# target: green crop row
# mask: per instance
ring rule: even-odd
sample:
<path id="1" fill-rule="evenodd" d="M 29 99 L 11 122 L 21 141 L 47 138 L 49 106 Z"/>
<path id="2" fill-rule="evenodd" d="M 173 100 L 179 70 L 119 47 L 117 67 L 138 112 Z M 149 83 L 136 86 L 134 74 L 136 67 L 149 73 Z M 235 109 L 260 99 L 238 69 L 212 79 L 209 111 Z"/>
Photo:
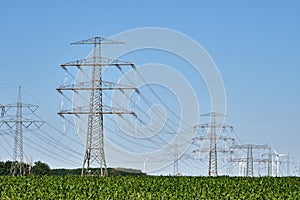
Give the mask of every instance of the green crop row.
<path id="1" fill-rule="evenodd" d="M 105 177 L 56 176 L 38 176 L 16 177 L 2 176 L 0 179 L 0 199 L 300 199 L 300 178 L 291 177 L 281 178 L 273 178 L 269 177 L 257 178 L 225 177 L 218 177 L 214 178 L 206 177 L 177 177 L 145 176 L 135 177 L 127 176 Z"/>

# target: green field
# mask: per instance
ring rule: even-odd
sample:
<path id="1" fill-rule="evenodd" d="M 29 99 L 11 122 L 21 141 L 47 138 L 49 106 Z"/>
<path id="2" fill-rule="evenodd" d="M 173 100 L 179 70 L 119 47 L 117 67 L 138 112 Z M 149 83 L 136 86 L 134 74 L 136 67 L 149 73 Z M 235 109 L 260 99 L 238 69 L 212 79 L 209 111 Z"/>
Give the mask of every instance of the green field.
<path id="1" fill-rule="evenodd" d="M 102 177 L 59 176 L 36 176 L 18 177 L 0 176 L 0 193 L 1 199 L 294 199 L 300 199 L 300 178 L 286 177 L 288 178 L 273 178 L 269 177 L 259 178 L 219 177 L 215 178 L 203 177 L 170 177 L 148 176 L 140 176 L 136 177 L 128 176 Z"/>

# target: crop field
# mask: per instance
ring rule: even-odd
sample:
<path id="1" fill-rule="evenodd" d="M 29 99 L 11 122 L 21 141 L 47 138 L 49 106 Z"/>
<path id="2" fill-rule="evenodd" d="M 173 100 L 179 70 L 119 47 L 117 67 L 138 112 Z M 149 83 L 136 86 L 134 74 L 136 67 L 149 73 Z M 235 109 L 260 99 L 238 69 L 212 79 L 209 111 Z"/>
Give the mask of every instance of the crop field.
<path id="1" fill-rule="evenodd" d="M 102 177 L 59 176 L 38 176 L 16 177 L 2 176 L 0 179 L 0 199 L 300 199 L 300 178 L 289 177 L 285 178 L 273 178 L 267 177 L 261 178 L 219 177 L 215 178 L 203 177 L 177 177 L 143 176 L 134 177 L 128 176 Z"/>

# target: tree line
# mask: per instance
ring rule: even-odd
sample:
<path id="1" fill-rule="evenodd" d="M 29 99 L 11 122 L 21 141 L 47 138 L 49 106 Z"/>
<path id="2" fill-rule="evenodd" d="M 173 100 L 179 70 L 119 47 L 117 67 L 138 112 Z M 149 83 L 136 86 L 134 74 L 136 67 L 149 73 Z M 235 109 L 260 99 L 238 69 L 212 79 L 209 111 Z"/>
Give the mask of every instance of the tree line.
<path id="1" fill-rule="evenodd" d="M 49 165 L 40 161 L 36 161 L 32 166 L 26 163 L 22 163 L 22 167 L 24 170 L 24 175 L 52 175 L 56 176 L 73 175 L 81 175 L 81 168 L 71 169 L 59 168 L 61 169 L 51 169 Z M 140 170 L 124 168 L 108 168 L 108 174 L 111 176 L 124 176 L 122 175 L 130 176 L 134 176 L 147 175 L 144 173 Z M 6 176 L 11 174 L 12 161 L 0 161 L 0 176 Z"/>
<path id="2" fill-rule="evenodd" d="M 21 164 L 23 169 L 24 169 L 24 174 L 27 175 L 51 175 L 51 170 L 48 164 L 44 163 L 40 161 L 36 161 L 33 166 L 30 165 L 26 163 L 23 163 Z M 7 162 L 0 161 L 0 175 L 10 175 L 11 173 L 11 169 L 13 162 L 11 161 L 5 161 Z"/>

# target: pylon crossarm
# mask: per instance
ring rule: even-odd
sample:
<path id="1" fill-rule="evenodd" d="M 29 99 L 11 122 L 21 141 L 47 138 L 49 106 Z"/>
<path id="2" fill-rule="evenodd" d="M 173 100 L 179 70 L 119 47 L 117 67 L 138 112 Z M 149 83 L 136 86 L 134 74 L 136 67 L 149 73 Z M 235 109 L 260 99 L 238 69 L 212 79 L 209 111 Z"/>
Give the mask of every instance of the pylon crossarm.
<path id="1" fill-rule="evenodd" d="M 38 105 L 34 105 L 25 103 L 22 102 L 22 109 L 26 108 L 32 112 L 33 114 L 39 107 Z M 5 110 L 5 114 L 6 113 L 12 108 L 18 108 L 19 104 L 18 106 L 18 103 L 13 103 L 15 104 L 8 104 L 4 106 L 3 106 Z"/>
<path id="2" fill-rule="evenodd" d="M 193 138 L 192 140 L 194 141 L 199 140 L 200 141 L 207 140 L 211 139 L 207 136 L 201 136 L 199 137 Z"/>
<path id="3" fill-rule="evenodd" d="M 203 129 L 210 127 L 210 124 L 208 123 L 204 124 L 202 124 L 194 126 L 193 128 L 194 130 Z"/>
<path id="4" fill-rule="evenodd" d="M 24 128 L 28 128 L 32 125 L 34 125 L 39 129 L 44 123 L 44 121 L 34 120 L 30 120 L 22 119 L 21 123 Z M 20 121 L 11 119 L 9 120 L 0 120 L 0 126 L 1 128 L 4 124 L 6 125 L 10 128 L 14 128 L 12 127 L 16 126 L 14 125 Z"/>
<path id="5" fill-rule="evenodd" d="M 233 149 L 248 149 L 246 148 L 251 147 L 255 149 L 269 149 L 269 146 L 267 145 L 260 145 L 248 144 L 244 144 L 242 145 L 235 145 L 230 148 Z"/>
<path id="6" fill-rule="evenodd" d="M 194 150 L 193 149 L 193 153 L 206 153 L 210 151 L 210 148 L 202 148 Z M 232 151 L 222 148 L 218 148 L 217 147 L 216 152 L 225 153 L 231 152 Z"/>
<path id="7" fill-rule="evenodd" d="M 209 116 L 209 117 L 213 116 L 217 117 L 218 116 L 222 117 L 226 117 L 228 116 L 221 113 L 213 112 L 212 112 L 210 113 L 201 114 L 200 116 Z"/>
<path id="8" fill-rule="evenodd" d="M 211 124 L 207 123 L 203 124 L 200 124 L 193 127 L 195 131 L 196 130 L 208 128 L 212 127 L 211 126 Z M 221 124 L 217 124 L 217 123 L 214 125 L 218 128 L 226 129 L 229 128 L 231 130 L 233 130 L 233 126 L 229 125 L 225 125 L 220 123 Z"/>
<path id="9" fill-rule="evenodd" d="M 74 84 L 63 86 L 58 87 L 57 90 L 58 91 L 62 94 L 62 90 L 71 90 L 75 91 L 80 90 L 121 90 L 119 91 L 128 90 L 133 90 L 138 93 L 139 93 L 139 90 L 135 87 L 123 84 L 120 84 L 106 81 L 102 81 L 102 87 L 100 88 L 93 88 L 93 83 L 91 82 L 81 82 Z M 101 82 L 98 80 L 94 80 L 94 82 Z"/>
<path id="10" fill-rule="evenodd" d="M 44 121 L 32 120 L 24 120 L 23 119 L 22 124 L 24 128 L 28 128 L 32 125 L 33 125 L 38 129 L 45 123 Z"/>
<path id="11" fill-rule="evenodd" d="M 96 36 L 98 37 L 94 37 L 87 39 L 83 40 L 70 43 L 71 45 L 75 45 L 80 44 L 80 45 L 85 44 L 94 44 L 92 45 L 99 44 L 125 44 L 125 42 L 114 41 L 114 40 L 109 39 L 101 37 L 100 37 Z"/>
<path id="12" fill-rule="evenodd" d="M 115 67 L 124 66 L 130 66 L 135 69 L 136 68 L 134 64 L 130 62 L 118 60 L 107 58 L 97 56 L 95 57 L 90 57 L 82 59 L 61 64 L 61 66 L 65 71 L 67 66 L 68 67 L 76 66 L 74 67 L 95 66 L 117 66 Z"/>
<path id="13" fill-rule="evenodd" d="M 247 158 L 233 158 L 229 161 L 234 162 L 247 162 Z"/>
<path id="14" fill-rule="evenodd" d="M 116 114 L 120 115 L 125 114 L 131 114 L 135 116 L 136 116 L 135 112 L 129 110 L 125 110 L 123 109 L 106 106 L 102 106 L 102 111 L 90 111 L 89 107 L 78 107 L 68 110 L 62 110 L 59 112 L 58 113 L 59 115 L 70 114 L 80 115 L 83 114 L 90 114 L 94 115 L 103 114 Z"/>
<path id="15" fill-rule="evenodd" d="M 247 158 L 233 158 L 229 160 L 232 162 L 247 162 Z M 253 162 L 259 162 L 257 163 L 261 162 L 261 163 L 265 162 L 269 162 L 269 159 L 252 159 Z"/>
<path id="16" fill-rule="evenodd" d="M 15 122 L 8 122 L 5 120 L 1 120 L 0 123 L 0 127 L 1 127 L 5 124 L 7 126 L 11 129 L 16 125 Z"/>
<path id="17" fill-rule="evenodd" d="M 193 140 L 202 140 L 200 141 L 205 140 L 209 140 L 210 138 L 209 134 L 207 133 L 204 134 L 204 135 L 197 137 L 193 138 Z M 221 135 L 218 135 L 217 138 L 219 140 L 230 141 L 235 142 L 235 139 L 230 137 L 226 137 Z"/>

